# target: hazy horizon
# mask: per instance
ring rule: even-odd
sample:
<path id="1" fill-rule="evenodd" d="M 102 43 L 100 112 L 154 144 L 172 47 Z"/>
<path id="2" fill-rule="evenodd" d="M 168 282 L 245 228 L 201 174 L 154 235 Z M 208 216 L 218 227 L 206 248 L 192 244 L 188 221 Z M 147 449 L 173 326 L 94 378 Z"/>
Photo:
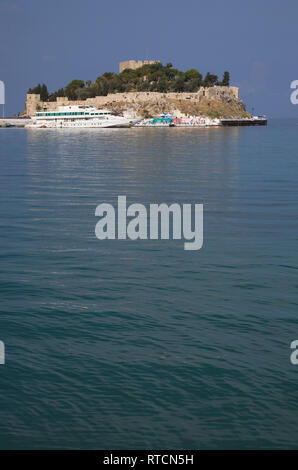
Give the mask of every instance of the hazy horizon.
<path id="1" fill-rule="evenodd" d="M 6 84 L 6 115 L 23 112 L 27 89 L 44 82 L 50 91 L 63 87 L 73 79 L 93 80 L 106 71 L 118 72 L 119 62 L 131 59 L 157 59 L 164 63 L 172 62 L 174 66 L 182 70 L 196 67 L 204 76 L 207 72 L 216 73 L 221 79 L 223 71 L 228 70 L 231 76 L 231 85 L 240 87 L 240 95 L 250 113 L 253 107 L 256 114 L 266 114 L 270 117 L 298 117 L 298 108 L 290 102 L 290 83 L 298 77 L 294 54 L 294 46 L 298 38 L 297 20 L 298 4 L 292 0 L 283 2 L 262 0 L 240 5 L 238 1 L 230 0 L 225 3 L 215 0 L 210 4 L 200 1 L 165 0 L 161 3 L 153 0 L 146 6 L 141 1 L 117 2 L 103 4 L 92 0 L 59 2 L 55 0 L 49 3 L 32 0 L 0 0 L 0 21 L 1 33 L 0 50 L 1 66 L 0 79 Z"/>

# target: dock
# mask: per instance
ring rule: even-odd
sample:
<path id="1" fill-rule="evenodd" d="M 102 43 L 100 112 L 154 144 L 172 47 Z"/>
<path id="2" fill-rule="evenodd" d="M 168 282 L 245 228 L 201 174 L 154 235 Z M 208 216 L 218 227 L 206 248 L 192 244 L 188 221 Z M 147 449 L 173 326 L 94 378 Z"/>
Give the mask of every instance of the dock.
<path id="1" fill-rule="evenodd" d="M 5 118 L 0 118 L 0 128 L 13 127 L 25 127 L 25 125 L 31 122 L 31 118 L 29 117 L 3 117 Z"/>
<path id="2" fill-rule="evenodd" d="M 267 118 L 265 117 L 254 116 L 250 118 L 220 119 L 222 125 L 225 126 L 263 126 L 267 125 Z"/>

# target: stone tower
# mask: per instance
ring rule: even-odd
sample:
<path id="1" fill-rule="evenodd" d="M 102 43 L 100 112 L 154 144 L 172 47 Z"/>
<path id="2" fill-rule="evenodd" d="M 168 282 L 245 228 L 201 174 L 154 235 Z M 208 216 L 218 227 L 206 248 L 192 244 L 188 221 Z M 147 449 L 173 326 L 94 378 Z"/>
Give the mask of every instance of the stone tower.
<path id="1" fill-rule="evenodd" d="M 132 69 L 134 70 L 139 68 L 143 66 L 143 65 L 150 64 L 160 63 L 160 61 L 156 60 L 143 60 L 145 61 L 140 60 L 136 61 L 137 60 L 127 60 L 129 61 L 124 61 L 119 63 L 119 73 L 126 69 Z"/>

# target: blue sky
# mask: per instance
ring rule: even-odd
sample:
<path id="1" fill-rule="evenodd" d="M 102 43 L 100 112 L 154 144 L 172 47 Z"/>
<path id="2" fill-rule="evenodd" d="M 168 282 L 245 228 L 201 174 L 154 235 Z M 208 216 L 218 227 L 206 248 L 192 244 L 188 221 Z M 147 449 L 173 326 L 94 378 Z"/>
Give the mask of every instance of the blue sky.
<path id="1" fill-rule="evenodd" d="M 158 59 L 165 63 L 170 61 L 179 69 L 197 68 L 203 74 L 209 71 L 221 75 L 224 70 L 230 70 L 231 84 L 240 87 L 240 95 L 247 105 L 248 112 L 254 107 L 256 113 L 264 113 L 272 117 L 298 117 L 298 107 L 290 103 L 290 82 L 298 78 L 296 45 L 298 45 L 298 0 L 251 0 L 247 2 L 239 0 L 170 0 L 120 0 L 107 1 L 93 0 L 0 0 L 0 79 L 6 83 L 7 114 L 23 111 L 26 91 L 40 82 L 45 82 L 51 91 L 64 86 L 74 78 L 93 80 L 105 71 L 118 71 L 118 61 L 133 59 Z"/>

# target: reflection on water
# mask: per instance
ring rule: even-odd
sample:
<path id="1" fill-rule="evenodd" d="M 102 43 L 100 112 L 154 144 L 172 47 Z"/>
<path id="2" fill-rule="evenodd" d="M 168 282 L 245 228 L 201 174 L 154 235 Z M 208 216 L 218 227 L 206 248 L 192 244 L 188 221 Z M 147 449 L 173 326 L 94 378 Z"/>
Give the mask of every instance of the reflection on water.
<path id="1" fill-rule="evenodd" d="M 41 132 L 37 130 L 28 130 L 27 135 L 28 146 L 27 153 L 29 172 L 35 183 L 41 178 L 41 182 L 48 177 L 49 171 L 55 185 L 63 183 L 66 176 L 80 185 L 75 189 L 97 195 L 102 193 L 105 199 L 113 198 L 119 194 L 126 194 L 137 201 L 151 202 L 157 200 L 165 202 L 181 198 L 181 202 L 195 195 L 200 200 L 206 191 L 232 188 L 237 184 L 238 164 L 238 143 L 239 129 L 174 129 L 141 129 L 69 130 L 48 130 Z M 58 178 L 63 171 L 63 180 Z M 37 165 L 39 171 L 34 171 Z M 45 170 L 40 172 L 41 166 Z M 224 196 L 229 197 L 227 191 Z"/>
<path id="2" fill-rule="evenodd" d="M 295 124 L 276 122 L 266 128 L 178 129 L 3 130 L 0 134 L 0 202 L 0 291 L 1 295 L 0 338 L 6 345 L 6 367 L 0 370 L 1 403 L 0 446 L 5 448 L 222 448 L 295 447 L 297 442 L 296 409 L 296 368 L 290 364 L 289 343 L 296 338 L 297 294 L 297 130 Z M 126 195 L 129 203 L 204 203 L 204 247 L 196 253 L 184 251 L 179 240 L 99 241 L 95 236 L 95 207 L 102 202 L 116 203 L 118 195 Z"/>

